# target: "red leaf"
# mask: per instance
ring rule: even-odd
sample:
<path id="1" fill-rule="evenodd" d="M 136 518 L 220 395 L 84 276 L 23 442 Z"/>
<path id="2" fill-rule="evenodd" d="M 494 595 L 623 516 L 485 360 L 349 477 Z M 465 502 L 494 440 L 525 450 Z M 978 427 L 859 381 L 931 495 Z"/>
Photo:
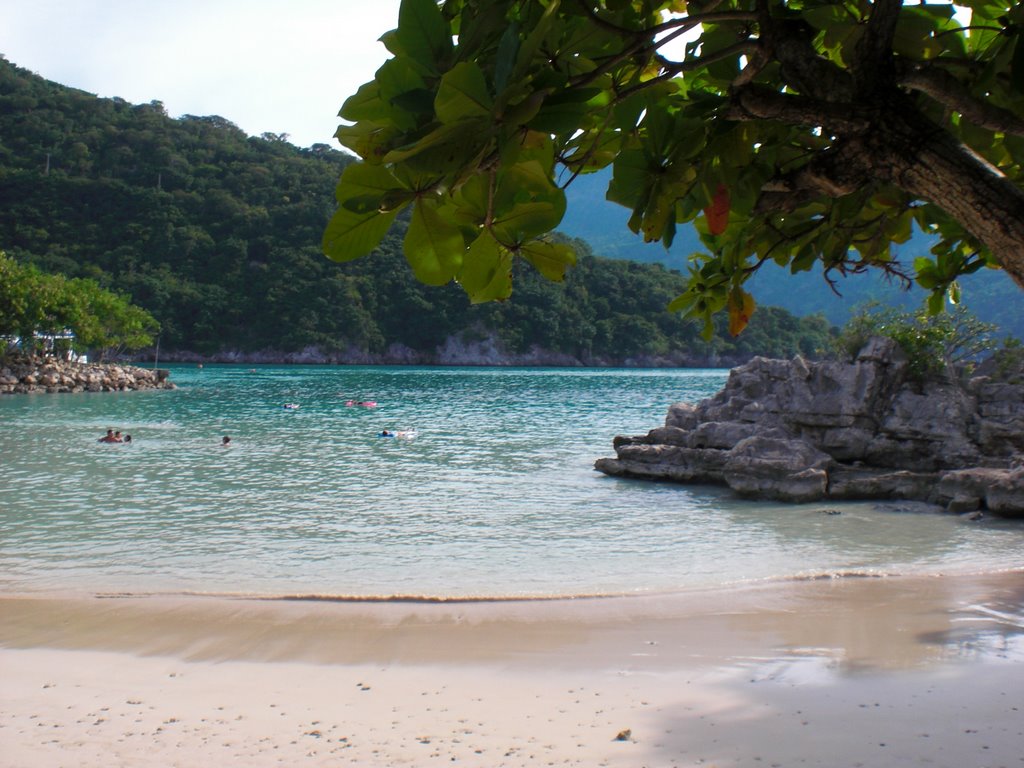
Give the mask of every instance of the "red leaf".
<path id="1" fill-rule="evenodd" d="M 737 287 L 729 293 L 728 303 L 729 325 L 729 333 L 734 337 L 738 336 L 747 326 L 756 308 L 756 302 L 750 294 Z"/>
<path id="2" fill-rule="evenodd" d="M 719 184 L 710 206 L 704 209 L 704 213 L 707 220 L 709 232 L 713 235 L 720 235 L 725 231 L 728 225 L 730 206 L 730 199 L 728 188 L 723 184 Z"/>

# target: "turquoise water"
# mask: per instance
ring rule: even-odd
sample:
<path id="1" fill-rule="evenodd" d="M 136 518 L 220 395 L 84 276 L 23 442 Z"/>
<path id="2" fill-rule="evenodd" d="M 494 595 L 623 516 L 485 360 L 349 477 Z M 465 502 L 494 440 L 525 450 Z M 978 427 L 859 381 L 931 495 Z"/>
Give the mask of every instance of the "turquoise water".
<path id="1" fill-rule="evenodd" d="M 640 434 L 662 423 L 670 402 L 699 400 L 715 393 L 725 381 L 726 371 L 439 368 L 172 366 L 178 390 L 113 394 L 0 396 L 0 592 L 201 592 L 282 595 L 538 596 L 645 592 L 843 573 L 934 573 L 994 571 L 1024 566 L 1024 525 L 993 519 L 978 522 L 875 504 L 786 505 L 736 500 L 723 490 L 609 478 L 593 471 L 594 459 L 611 454 L 615 434 Z M 107 426 L 133 434 L 132 445 L 97 444 Z M 383 428 L 417 430 L 414 438 L 378 438 Z M 345 405 L 348 400 L 376 400 L 375 409 Z M 230 448 L 219 446 L 223 434 L 233 436 Z"/>

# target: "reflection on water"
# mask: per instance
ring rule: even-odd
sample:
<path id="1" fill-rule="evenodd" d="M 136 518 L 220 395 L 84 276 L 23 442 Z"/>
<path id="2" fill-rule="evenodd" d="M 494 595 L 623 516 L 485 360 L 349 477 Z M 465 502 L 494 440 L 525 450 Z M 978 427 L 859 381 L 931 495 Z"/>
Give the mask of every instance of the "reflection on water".
<path id="1" fill-rule="evenodd" d="M 1024 663 L 1024 571 L 979 576 L 889 578 L 856 582 L 810 583 L 777 596 L 776 602 L 737 616 L 731 631 L 745 631 L 753 621 L 760 631 L 778 636 L 777 654 L 745 661 L 756 678 L 801 683 L 827 680 L 837 674 L 868 674 L 879 670 L 924 668 L 936 663 L 989 662 Z"/>
<path id="2" fill-rule="evenodd" d="M 536 596 L 649 592 L 832 574 L 967 573 L 1021 566 L 1024 525 L 989 518 L 975 524 L 952 516 L 903 512 L 874 504 L 786 505 L 737 500 L 721 489 L 614 479 L 593 472 L 593 459 L 610 454 L 614 434 L 640 434 L 661 423 L 670 402 L 705 398 L 722 387 L 725 371 L 275 367 L 175 367 L 176 392 L 0 397 L 0 452 L 4 481 L 0 507 L 0 590 L 183 591 L 262 594 Z M 95 440 L 109 426 L 133 433 L 133 446 L 98 445 Z M 383 428 L 418 430 L 414 440 L 376 438 Z M 348 406 L 347 401 L 375 400 L 375 408 Z M 233 436 L 230 449 L 219 445 L 224 434 Z"/>
<path id="3" fill-rule="evenodd" d="M 996 658 L 1016 662 L 1024 661 L 1024 585 L 1015 599 L 995 599 L 988 602 L 968 606 L 951 617 L 949 629 L 923 634 L 918 638 L 921 642 L 941 648 L 946 656 L 964 660 Z"/>

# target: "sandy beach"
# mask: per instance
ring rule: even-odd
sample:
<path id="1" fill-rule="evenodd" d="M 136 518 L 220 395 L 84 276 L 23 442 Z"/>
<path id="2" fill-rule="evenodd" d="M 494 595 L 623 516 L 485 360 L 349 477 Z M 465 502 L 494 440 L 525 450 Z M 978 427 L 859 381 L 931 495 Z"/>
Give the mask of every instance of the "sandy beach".
<path id="1" fill-rule="evenodd" d="M 6 596 L 0 599 L 0 766 L 406 765 L 449 764 L 472 766 L 950 766 L 1024 766 L 1024 573 L 985 576 L 829 580 L 760 585 L 669 595 L 560 601 L 423 603 L 294 601 L 192 596 Z"/>

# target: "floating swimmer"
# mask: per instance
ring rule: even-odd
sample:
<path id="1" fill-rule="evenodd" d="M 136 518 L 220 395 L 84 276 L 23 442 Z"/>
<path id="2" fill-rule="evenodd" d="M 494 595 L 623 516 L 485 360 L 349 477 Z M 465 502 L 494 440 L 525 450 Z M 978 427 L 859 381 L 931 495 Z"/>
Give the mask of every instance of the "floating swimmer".
<path id="1" fill-rule="evenodd" d="M 295 403 L 287 403 L 283 405 L 283 409 L 292 410 L 296 410 L 300 408 L 300 405 Z"/>
<path id="2" fill-rule="evenodd" d="M 383 438 L 399 438 L 410 439 L 416 437 L 418 433 L 416 430 L 403 430 L 393 431 L 384 429 L 376 436 Z"/>
<path id="3" fill-rule="evenodd" d="M 344 404 L 349 407 L 356 406 L 369 408 L 373 408 L 377 406 L 377 401 L 361 401 L 349 400 Z"/>

